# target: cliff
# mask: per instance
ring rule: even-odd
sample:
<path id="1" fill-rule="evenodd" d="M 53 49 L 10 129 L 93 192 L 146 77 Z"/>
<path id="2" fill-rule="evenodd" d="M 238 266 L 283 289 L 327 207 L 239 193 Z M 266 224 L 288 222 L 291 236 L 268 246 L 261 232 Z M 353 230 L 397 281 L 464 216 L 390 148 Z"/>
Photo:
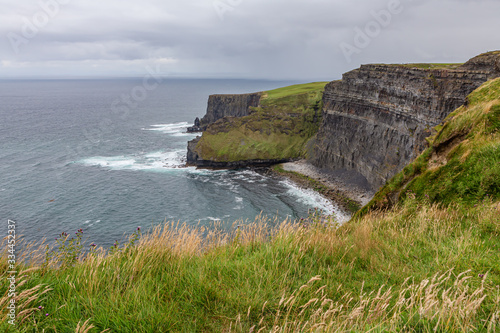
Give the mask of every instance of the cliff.
<path id="1" fill-rule="evenodd" d="M 252 107 L 258 107 L 259 105 L 262 93 L 258 92 L 259 93 L 241 94 L 210 95 L 209 97 L 206 115 L 200 120 L 197 118 L 193 127 L 188 128 L 188 132 L 193 132 L 204 131 L 210 124 L 214 123 L 218 120 L 227 117 L 243 117 L 249 115 Z"/>
<path id="2" fill-rule="evenodd" d="M 500 50 L 480 55 L 463 64 L 421 64 L 387 65 L 382 64 L 364 65 L 357 69 L 344 74 L 341 81 L 300 85 L 282 88 L 274 91 L 239 95 L 211 95 L 208 102 L 207 113 L 193 129 L 205 131 L 202 137 L 190 142 L 188 146 L 187 164 L 202 167 L 241 167 L 251 165 L 266 165 L 293 159 L 306 157 L 315 166 L 331 174 L 376 190 L 414 159 L 427 147 L 426 137 L 430 136 L 434 127 L 439 124 L 454 110 L 467 103 L 467 96 L 487 80 L 500 76 Z"/>
<path id="3" fill-rule="evenodd" d="M 443 121 L 448 114 L 465 103 L 467 95 L 489 79 L 500 76 L 500 52 L 491 52 L 472 59 L 462 66 L 452 65 L 437 66 L 427 65 L 365 65 L 358 69 L 344 74 L 342 81 L 332 82 L 327 85 L 324 92 L 322 122 L 313 148 L 310 153 L 310 161 L 316 166 L 332 172 L 355 172 L 365 178 L 373 189 L 378 189 L 419 154 L 426 146 L 425 138 L 431 134 L 431 129 Z"/>
<path id="4" fill-rule="evenodd" d="M 462 205 L 470 209 L 476 205 L 500 200 L 500 78 L 486 82 L 468 96 L 468 103 L 451 113 L 445 120 L 443 124 L 438 126 L 434 135 L 428 138 L 429 147 L 378 191 L 372 201 L 359 212 L 358 217 L 374 209 L 390 209 L 394 204 L 415 200 L 422 203 L 431 204 L 437 203 L 441 205 Z M 500 205 L 496 208 L 500 214 Z M 496 224 L 500 221 L 497 215 Z"/>
<path id="5" fill-rule="evenodd" d="M 218 95 L 210 96 L 206 116 L 200 121 L 200 125 L 204 130 L 203 135 L 188 143 L 187 164 L 199 167 L 212 168 L 239 168 L 249 166 L 266 166 L 305 157 L 306 145 L 319 128 L 322 93 L 326 82 L 319 82 L 292 86 L 255 94 L 235 95 Z"/>

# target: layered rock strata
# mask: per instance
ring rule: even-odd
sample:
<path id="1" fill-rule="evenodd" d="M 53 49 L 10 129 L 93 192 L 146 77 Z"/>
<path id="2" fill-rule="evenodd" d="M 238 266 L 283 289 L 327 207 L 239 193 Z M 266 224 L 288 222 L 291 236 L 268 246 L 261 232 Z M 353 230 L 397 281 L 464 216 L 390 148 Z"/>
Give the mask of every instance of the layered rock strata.
<path id="1" fill-rule="evenodd" d="M 211 95 L 209 97 L 206 115 L 201 119 L 196 119 L 193 127 L 188 128 L 188 132 L 200 132 L 206 130 L 207 126 L 215 122 L 220 119 L 227 117 L 243 117 L 249 115 L 252 107 L 258 107 L 259 105 L 262 93 L 258 92 L 258 93 L 243 94 Z"/>
<path id="2" fill-rule="evenodd" d="M 500 75 L 500 52 L 492 52 L 472 59 L 464 65 L 450 69 L 429 69 L 414 67 L 410 65 L 365 65 L 360 68 L 344 74 L 342 80 L 329 83 L 326 87 L 323 97 L 323 112 L 322 123 L 309 158 L 313 165 L 331 172 L 355 172 L 366 179 L 372 188 L 376 190 L 405 166 L 421 152 L 425 146 L 425 140 L 433 127 L 441 123 L 447 115 L 465 103 L 468 95 L 486 81 Z"/>

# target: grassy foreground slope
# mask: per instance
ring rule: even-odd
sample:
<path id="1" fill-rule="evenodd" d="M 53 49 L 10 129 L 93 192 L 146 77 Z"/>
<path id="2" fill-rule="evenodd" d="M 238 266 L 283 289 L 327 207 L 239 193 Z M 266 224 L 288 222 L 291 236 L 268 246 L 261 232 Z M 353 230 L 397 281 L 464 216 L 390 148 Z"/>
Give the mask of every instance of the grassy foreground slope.
<path id="1" fill-rule="evenodd" d="M 62 241 L 48 264 L 18 267 L 17 325 L 14 329 L 7 321 L 8 287 L 5 274 L 1 276 L 0 299 L 1 331 L 17 332 L 130 332 L 367 332 L 500 332 L 500 203 L 498 193 L 500 146 L 500 79 L 486 83 L 469 97 L 469 105 L 456 111 L 430 141 L 431 147 L 379 192 L 369 208 L 345 225 L 335 228 L 330 225 L 335 223 L 318 214 L 298 223 L 270 221 L 261 216 L 252 224 L 236 229 L 230 234 L 169 224 L 139 238 L 136 231 L 128 244 L 115 248 L 107 254 L 97 250 L 85 257 L 79 254 L 78 239 Z M 1 273 L 7 271 L 7 253 L 3 253 L 0 262 Z M 43 261 L 46 253 L 34 250 L 33 255 Z"/>
<path id="2" fill-rule="evenodd" d="M 305 153 L 305 145 L 318 130 L 321 118 L 321 103 L 324 87 L 327 82 L 318 82 L 291 86 L 265 92 L 261 98 L 260 107 L 254 108 L 252 113 L 248 116 L 239 118 L 225 118 L 209 126 L 195 149 L 203 159 L 218 162 L 230 162 L 250 160 L 276 160 L 303 157 Z"/>

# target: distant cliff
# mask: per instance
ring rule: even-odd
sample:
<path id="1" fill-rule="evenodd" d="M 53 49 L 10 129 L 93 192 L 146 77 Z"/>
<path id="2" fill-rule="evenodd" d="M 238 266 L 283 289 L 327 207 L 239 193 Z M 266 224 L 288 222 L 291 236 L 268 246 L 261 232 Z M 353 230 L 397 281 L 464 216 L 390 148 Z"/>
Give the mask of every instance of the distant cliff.
<path id="1" fill-rule="evenodd" d="M 432 128 L 442 122 L 447 115 L 466 102 L 467 95 L 489 79 L 500 76 L 500 51 L 484 54 L 472 59 L 462 66 L 454 66 L 418 65 L 365 65 L 358 69 L 344 74 L 342 80 L 329 83 L 325 88 L 323 99 L 324 106 L 321 125 L 313 148 L 310 155 L 310 161 L 316 166 L 334 172 L 355 172 L 364 177 L 373 189 L 377 189 L 398 172 L 420 153 L 425 147 L 425 138 L 429 135 Z"/>
<path id="2" fill-rule="evenodd" d="M 274 90 L 260 93 L 236 95 L 213 95 L 209 97 L 207 113 L 191 131 L 198 130 L 203 130 L 203 135 L 188 143 L 187 164 L 207 168 L 239 168 L 249 166 L 265 166 L 305 157 L 306 145 L 317 132 L 320 123 L 321 105 L 322 95 L 326 82 L 318 82 L 281 88 Z"/>
<path id="3" fill-rule="evenodd" d="M 259 105 L 262 93 L 258 91 L 257 93 L 243 94 L 226 94 L 210 95 L 209 97 L 207 109 L 205 116 L 200 120 L 196 119 L 194 126 L 188 129 L 188 131 L 193 132 L 203 131 L 206 130 L 207 126 L 215 122 L 220 119 L 227 117 L 243 117 L 249 115 L 252 107 L 258 107 Z"/>

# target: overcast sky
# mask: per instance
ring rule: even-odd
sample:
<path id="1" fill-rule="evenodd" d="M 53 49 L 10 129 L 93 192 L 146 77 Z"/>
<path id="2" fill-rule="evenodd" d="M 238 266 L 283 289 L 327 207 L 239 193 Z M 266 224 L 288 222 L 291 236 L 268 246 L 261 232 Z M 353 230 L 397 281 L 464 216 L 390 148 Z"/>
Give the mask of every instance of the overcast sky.
<path id="1" fill-rule="evenodd" d="M 331 80 L 339 78 L 342 73 L 366 63 L 449 62 L 462 62 L 482 52 L 500 49 L 500 0 L 235 0 L 0 0 L 0 77 L 34 76 L 139 76 L 148 74 L 148 68 L 167 76 L 251 78 L 309 80 Z"/>

